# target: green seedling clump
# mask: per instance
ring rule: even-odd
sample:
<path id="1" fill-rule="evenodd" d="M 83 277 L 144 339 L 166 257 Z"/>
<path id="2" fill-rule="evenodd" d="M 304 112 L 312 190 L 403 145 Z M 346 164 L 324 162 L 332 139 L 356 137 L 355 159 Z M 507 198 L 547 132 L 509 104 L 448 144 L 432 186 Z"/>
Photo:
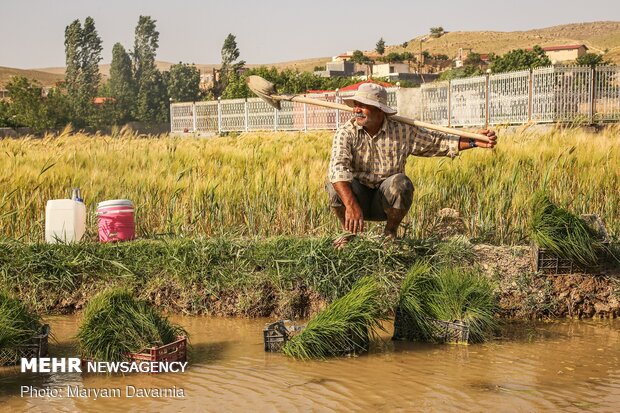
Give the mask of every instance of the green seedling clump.
<path id="1" fill-rule="evenodd" d="M 80 348 L 84 357 L 100 361 L 127 361 L 130 353 L 134 353 L 150 347 L 168 344 L 176 340 L 178 336 L 187 335 L 183 328 L 170 322 L 145 301 L 136 299 L 129 290 L 121 288 L 105 290 L 93 298 L 86 308 L 82 322 L 77 336 Z"/>

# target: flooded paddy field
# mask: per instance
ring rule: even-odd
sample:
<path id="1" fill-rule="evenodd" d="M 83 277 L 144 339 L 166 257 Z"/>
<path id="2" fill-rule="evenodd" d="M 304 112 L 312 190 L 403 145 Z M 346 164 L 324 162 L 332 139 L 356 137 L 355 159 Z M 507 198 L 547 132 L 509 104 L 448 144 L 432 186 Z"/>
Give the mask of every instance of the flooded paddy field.
<path id="1" fill-rule="evenodd" d="M 174 316 L 172 320 L 184 326 L 191 335 L 190 365 L 186 373 L 116 375 L 67 373 L 45 374 L 22 374 L 15 368 L 0 368 L 0 403 L 3 411 L 102 411 L 111 412 L 144 411 L 176 412 L 205 411 L 501 411 L 519 412 L 546 411 L 604 412 L 615 411 L 620 404 L 620 320 L 590 321 L 564 321 L 530 324 L 519 323 L 504 325 L 501 339 L 478 345 L 437 345 L 390 341 L 390 325 L 383 335 L 383 343 L 371 349 L 371 353 L 359 357 L 300 362 L 278 354 L 264 353 L 261 331 L 267 319 L 254 319 Z M 49 349 L 53 357 L 71 357 L 77 354 L 73 346 L 79 318 L 73 315 L 48 317 L 55 339 Z M 109 389 L 108 397 L 92 393 L 85 397 L 69 396 L 67 389 Z M 58 389 L 58 395 L 22 396 L 23 386 L 29 389 Z M 147 395 L 139 389 L 166 389 L 163 397 Z"/>

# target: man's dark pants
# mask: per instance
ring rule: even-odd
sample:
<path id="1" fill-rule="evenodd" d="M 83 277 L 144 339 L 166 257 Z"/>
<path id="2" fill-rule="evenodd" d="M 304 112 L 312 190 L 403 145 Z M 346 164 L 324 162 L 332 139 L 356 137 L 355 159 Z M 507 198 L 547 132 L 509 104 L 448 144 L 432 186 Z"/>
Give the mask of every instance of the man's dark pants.
<path id="1" fill-rule="evenodd" d="M 355 178 L 351 183 L 351 189 L 359 204 L 362 209 L 365 220 L 372 221 L 385 221 L 387 218 L 385 211 L 389 208 L 407 210 L 411 207 L 414 189 L 411 180 L 404 174 L 400 173 L 391 176 L 382 182 L 380 186 L 376 188 L 371 188 L 362 184 Z M 342 202 L 334 188 L 332 183 L 329 182 L 325 185 L 329 195 L 330 202 L 330 206 L 335 208 L 344 206 Z"/>

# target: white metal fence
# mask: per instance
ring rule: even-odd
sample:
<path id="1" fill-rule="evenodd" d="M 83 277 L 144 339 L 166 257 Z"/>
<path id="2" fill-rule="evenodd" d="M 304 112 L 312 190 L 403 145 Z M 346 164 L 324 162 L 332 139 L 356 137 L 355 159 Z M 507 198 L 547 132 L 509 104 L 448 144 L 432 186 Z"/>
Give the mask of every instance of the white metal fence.
<path id="1" fill-rule="evenodd" d="M 620 66 L 601 66 L 596 68 L 573 66 L 555 66 L 531 70 L 497 74 L 425 84 L 420 89 L 388 89 L 388 105 L 422 120 L 442 125 L 455 126 L 475 126 L 528 123 L 620 121 Z M 282 102 L 282 109 L 278 111 L 258 98 L 243 99 L 188 103 L 175 103 L 171 105 L 171 131 L 215 133 L 263 130 L 301 130 L 336 129 L 352 115 L 348 112 L 293 102 Z M 352 92 L 305 96 L 325 100 L 341 102 L 343 97 L 350 96 Z M 407 100 L 399 97 L 406 91 L 410 95 Z"/>

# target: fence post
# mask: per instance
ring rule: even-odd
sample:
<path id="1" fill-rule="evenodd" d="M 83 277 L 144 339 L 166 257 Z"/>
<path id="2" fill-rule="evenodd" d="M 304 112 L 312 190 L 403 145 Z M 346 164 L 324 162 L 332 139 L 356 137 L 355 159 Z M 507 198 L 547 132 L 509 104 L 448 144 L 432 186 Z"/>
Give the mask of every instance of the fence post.
<path id="1" fill-rule="evenodd" d="M 447 95 L 448 93 L 447 100 L 447 111 L 448 123 L 448 127 L 452 126 L 451 125 L 451 94 L 452 96 L 451 89 L 451 80 L 448 80 L 448 84 Z"/>
<path id="2" fill-rule="evenodd" d="M 591 70 L 590 96 L 590 105 L 589 109 L 590 123 L 593 124 L 594 122 L 595 113 L 596 109 L 595 104 L 596 93 L 595 89 L 596 83 L 596 72 L 595 67 L 592 67 Z"/>
<path id="3" fill-rule="evenodd" d="M 533 71 L 531 68 L 529 71 L 529 77 L 528 98 L 528 122 L 531 122 L 532 118 L 533 110 Z"/>
<path id="4" fill-rule="evenodd" d="M 277 131 L 278 129 L 278 110 L 274 108 L 274 131 Z"/>
<path id="5" fill-rule="evenodd" d="M 247 98 L 245 98 L 244 105 L 244 110 L 245 116 L 244 120 L 245 124 L 245 132 L 248 132 L 249 130 L 249 114 L 248 103 Z"/>
<path id="6" fill-rule="evenodd" d="M 197 113 L 196 106 L 195 102 L 192 102 L 192 118 L 193 126 L 192 124 L 193 133 L 196 133 L 197 131 Z"/>
<path id="7" fill-rule="evenodd" d="M 489 123 L 489 99 L 490 79 L 489 72 L 486 73 L 485 82 L 485 129 L 488 129 Z"/>
<path id="8" fill-rule="evenodd" d="M 308 113 L 307 104 L 305 103 L 303 103 L 303 116 L 304 114 L 303 123 L 304 131 L 307 131 L 308 129 Z"/>
<path id="9" fill-rule="evenodd" d="M 336 116 L 335 123 L 336 129 L 339 129 L 340 123 L 340 110 L 338 109 L 336 109 Z M 340 96 L 339 98 L 339 93 L 338 89 L 336 89 L 335 96 L 335 102 L 337 103 L 341 103 Z"/>
<path id="10" fill-rule="evenodd" d="M 218 133 L 221 134 L 222 132 L 222 118 L 221 101 L 221 97 L 218 97 L 217 110 L 218 110 L 217 114 L 218 118 Z"/>

